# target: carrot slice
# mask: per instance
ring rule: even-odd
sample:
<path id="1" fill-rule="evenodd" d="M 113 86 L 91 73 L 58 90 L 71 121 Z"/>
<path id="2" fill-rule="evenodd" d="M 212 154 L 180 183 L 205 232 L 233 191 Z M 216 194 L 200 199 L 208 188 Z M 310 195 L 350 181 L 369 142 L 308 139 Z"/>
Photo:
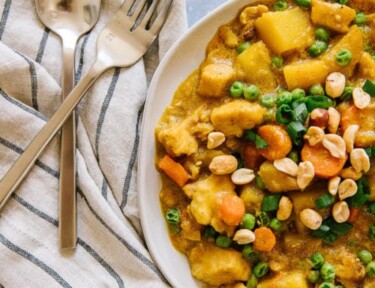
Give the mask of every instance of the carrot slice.
<path id="1" fill-rule="evenodd" d="M 350 208 L 350 215 L 347 221 L 348 222 L 352 224 L 354 224 L 357 220 L 359 216 L 360 209 L 356 208 Z"/>
<path id="2" fill-rule="evenodd" d="M 245 206 L 243 200 L 239 197 L 235 195 L 225 195 L 222 199 L 222 203 L 220 208 L 220 212 L 223 220 L 227 225 L 235 226 L 239 225 L 245 212 Z"/>
<path id="3" fill-rule="evenodd" d="M 302 149 L 301 153 L 301 157 L 303 161 L 308 161 L 312 163 L 314 167 L 316 176 L 322 178 L 327 179 L 338 175 L 343 168 L 348 156 L 346 155 L 344 159 L 334 158 L 330 153 L 320 142 L 314 146 L 310 146 L 309 144 L 305 143 Z"/>
<path id="4" fill-rule="evenodd" d="M 257 132 L 259 136 L 260 136 L 268 143 L 268 147 L 263 149 L 258 149 L 261 155 L 268 160 L 272 161 L 278 159 L 285 158 L 292 148 L 292 143 L 290 137 L 284 128 L 280 126 L 276 125 L 264 125 L 259 128 Z"/>
<path id="5" fill-rule="evenodd" d="M 158 164 L 159 168 L 175 182 L 181 187 L 184 186 L 189 179 L 189 175 L 181 164 L 172 159 L 169 155 L 165 155 L 159 162 Z"/>
<path id="6" fill-rule="evenodd" d="M 266 227 L 260 227 L 254 230 L 255 237 L 255 241 L 253 243 L 253 248 L 258 251 L 260 251 L 267 252 L 272 250 L 276 244 L 276 237 L 272 230 L 270 228 Z"/>

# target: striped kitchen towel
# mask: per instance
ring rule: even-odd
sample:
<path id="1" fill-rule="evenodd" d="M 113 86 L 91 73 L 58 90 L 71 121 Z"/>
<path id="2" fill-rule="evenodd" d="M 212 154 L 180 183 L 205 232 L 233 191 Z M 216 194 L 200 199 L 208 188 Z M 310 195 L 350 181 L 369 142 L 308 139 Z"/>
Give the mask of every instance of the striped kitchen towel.
<path id="1" fill-rule="evenodd" d="M 78 111 L 77 145 L 78 241 L 75 253 L 61 254 L 58 248 L 58 192 L 59 170 L 59 140 L 56 136 L 0 214 L 0 287 L 140 287 L 167 287 L 168 283 L 156 266 L 145 246 L 139 220 L 136 185 L 137 155 L 141 122 L 148 83 L 161 58 L 170 46 L 187 27 L 184 0 L 175 0 L 170 15 L 158 39 L 142 60 L 127 69 L 110 69 L 100 77 L 81 102 Z M 0 179 L 35 135 L 61 103 L 61 41 L 55 34 L 43 26 L 36 13 L 33 0 L 0 0 Z M 81 38 L 76 53 L 76 81 L 84 74 L 93 62 L 97 36 L 105 24 L 121 5 L 122 0 L 103 0 L 99 22 L 93 30 Z"/>

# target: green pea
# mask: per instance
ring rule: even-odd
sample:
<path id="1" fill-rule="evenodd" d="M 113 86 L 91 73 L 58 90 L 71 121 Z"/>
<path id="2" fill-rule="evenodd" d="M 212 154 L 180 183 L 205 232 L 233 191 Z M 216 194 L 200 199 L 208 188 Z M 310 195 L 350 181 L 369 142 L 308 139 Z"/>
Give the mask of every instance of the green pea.
<path id="1" fill-rule="evenodd" d="M 230 87 L 230 95 L 235 98 L 238 98 L 243 96 L 244 87 L 245 85 L 243 83 L 239 81 L 235 81 Z"/>
<path id="2" fill-rule="evenodd" d="M 325 91 L 322 85 L 318 84 L 314 85 L 312 85 L 309 89 L 309 91 L 308 91 L 310 95 L 325 95 Z"/>
<path id="3" fill-rule="evenodd" d="M 283 58 L 280 56 L 272 56 L 271 59 L 271 61 L 274 66 L 275 67 L 279 69 L 282 67 L 283 63 Z"/>
<path id="4" fill-rule="evenodd" d="M 283 223 L 276 218 L 272 218 L 274 219 L 271 219 L 269 226 L 271 229 L 277 232 L 281 230 L 283 225 Z"/>
<path id="5" fill-rule="evenodd" d="M 293 97 L 292 93 L 287 91 L 283 91 L 277 96 L 276 101 L 277 106 L 280 106 L 284 104 L 288 104 L 288 105 L 292 103 L 293 99 Z"/>
<path id="6" fill-rule="evenodd" d="M 259 100 L 260 104 L 265 107 L 268 108 L 272 108 L 275 104 L 275 99 L 273 95 L 269 94 L 264 94 L 266 95 L 261 96 Z"/>
<path id="7" fill-rule="evenodd" d="M 332 283 L 328 282 L 324 282 L 322 283 L 317 287 L 320 288 L 335 288 L 335 285 Z"/>
<path id="8" fill-rule="evenodd" d="M 362 263 L 366 265 L 372 261 L 373 257 L 370 251 L 364 249 L 360 251 L 357 254 L 358 258 L 360 259 Z"/>
<path id="9" fill-rule="evenodd" d="M 323 27 L 320 27 L 315 30 L 315 35 L 316 39 L 320 40 L 321 41 L 327 42 L 330 36 L 330 31 L 327 29 Z"/>
<path id="10" fill-rule="evenodd" d="M 367 20 L 365 14 L 361 12 L 358 12 L 356 15 L 354 20 L 353 21 L 354 24 L 359 25 L 365 25 Z"/>
<path id="11" fill-rule="evenodd" d="M 311 270 L 307 276 L 307 279 L 309 282 L 314 284 L 318 282 L 319 280 L 320 275 L 319 271 L 313 270 L 312 271 Z"/>
<path id="12" fill-rule="evenodd" d="M 366 268 L 366 272 L 367 276 L 372 277 L 370 278 L 375 278 L 375 261 L 371 261 L 371 262 L 367 264 Z"/>
<path id="13" fill-rule="evenodd" d="M 246 288 L 256 288 L 258 283 L 258 279 L 253 273 L 248 280 L 246 284 Z"/>
<path id="14" fill-rule="evenodd" d="M 245 259 L 249 260 L 249 261 L 253 262 L 257 261 L 259 257 L 259 253 L 253 249 L 252 245 L 251 244 L 247 244 L 243 246 L 242 253 Z"/>
<path id="15" fill-rule="evenodd" d="M 224 235 L 219 235 L 216 239 L 216 241 L 215 242 L 218 247 L 223 248 L 227 248 L 231 245 L 232 241 L 230 238 Z"/>
<path id="16" fill-rule="evenodd" d="M 295 0 L 296 4 L 299 6 L 307 8 L 311 6 L 311 0 Z"/>
<path id="17" fill-rule="evenodd" d="M 255 216 L 249 213 L 245 213 L 242 219 L 241 223 L 241 227 L 247 229 L 251 230 L 254 229 L 256 223 L 256 219 Z"/>
<path id="18" fill-rule="evenodd" d="M 295 101 L 304 97 L 305 97 L 305 92 L 304 90 L 300 88 L 297 88 L 295 89 L 291 92 L 293 101 Z"/>
<path id="19" fill-rule="evenodd" d="M 251 42 L 244 42 L 242 43 L 241 43 L 238 45 L 236 49 L 239 54 L 241 53 L 249 47 L 251 46 Z"/>
<path id="20" fill-rule="evenodd" d="M 294 162 L 298 164 L 299 162 L 299 155 L 297 151 L 296 150 L 292 150 L 287 156 Z"/>
<path id="21" fill-rule="evenodd" d="M 265 261 L 260 261 L 254 266 L 253 271 L 254 275 L 258 278 L 260 278 L 264 276 L 268 273 L 269 269 L 269 267 L 268 263 L 264 262 Z"/>
<path id="22" fill-rule="evenodd" d="M 327 43 L 323 41 L 317 40 L 316 42 L 311 45 L 308 49 L 309 54 L 313 57 L 316 57 L 320 55 L 325 52 L 328 48 L 328 44 Z"/>
<path id="23" fill-rule="evenodd" d="M 288 2 L 287 2 L 284 0 L 277 0 L 274 5 L 273 7 L 274 11 L 282 11 L 286 10 L 289 6 Z"/>
<path id="24" fill-rule="evenodd" d="M 322 279 L 326 281 L 332 281 L 334 280 L 336 275 L 336 271 L 334 267 L 332 265 L 328 263 L 324 263 L 321 268 L 320 271 Z"/>
<path id="25" fill-rule="evenodd" d="M 173 208 L 168 210 L 167 209 L 166 216 L 166 221 L 171 224 L 178 224 L 180 221 L 180 210 L 177 208 Z"/>
<path id="26" fill-rule="evenodd" d="M 312 265 L 312 269 L 316 270 L 321 268 L 323 265 L 325 261 L 323 255 L 321 253 L 317 252 L 313 254 L 309 259 L 311 261 Z"/>
<path id="27" fill-rule="evenodd" d="M 349 64 L 349 63 L 352 59 L 352 55 L 350 51 L 346 49 L 343 49 L 337 53 L 336 56 L 336 62 L 338 65 L 343 67 Z"/>
<path id="28" fill-rule="evenodd" d="M 255 85 L 252 85 L 245 87 L 243 93 L 245 99 L 250 100 L 255 100 L 259 98 L 260 92 L 259 88 Z"/>

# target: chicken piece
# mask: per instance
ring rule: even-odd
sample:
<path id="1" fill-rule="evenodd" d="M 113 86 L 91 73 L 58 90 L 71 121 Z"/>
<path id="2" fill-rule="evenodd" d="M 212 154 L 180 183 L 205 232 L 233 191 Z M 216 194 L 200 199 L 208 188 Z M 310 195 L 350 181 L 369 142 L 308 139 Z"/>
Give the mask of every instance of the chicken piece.
<path id="1" fill-rule="evenodd" d="M 314 24 L 320 26 L 324 26 L 336 32 L 345 33 L 349 31 L 349 26 L 354 19 L 356 15 L 356 11 L 348 6 L 335 3 L 330 3 L 319 0 L 313 0 L 312 5 L 311 18 Z"/>
<path id="2" fill-rule="evenodd" d="M 221 200 L 224 195 L 236 195 L 235 190 L 235 186 L 228 175 L 222 176 L 211 174 L 208 178 L 191 183 L 184 186 L 183 190 L 188 197 L 192 199 L 189 208 L 191 213 L 199 224 L 206 225 L 210 225 L 214 227 L 216 231 L 221 232 L 219 233 L 225 232 L 232 235 L 234 227 L 226 225 L 223 221 L 219 212 L 220 210 Z"/>
<path id="3" fill-rule="evenodd" d="M 198 93 L 202 96 L 211 97 L 219 97 L 224 96 L 226 91 L 229 84 L 233 81 L 235 77 L 235 73 L 234 69 L 230 66 L 225 64 L 219 63 L 212 63 L 214 64 L 209 64 L 203 67 L 202 70 L 198 89 Z"/>
<path id="4" fill-rule="evenodd" d="M 244 25 L 246 25 L 248 22 L 253 20 L 257 18 L 269 10 L 267 6 L 263 5 L 259 5 L 255 6 L 251 6 L 244 8 L 241 12 L 239 16 L 240 23 Z"/>
<path id="5" fill-rule="evenodd" d="M 257 103 L 253 103 L 245 100 L 235 100 L 225 104 L 213 109 L 211 115 L 211 121 L 215 129 L 215 130 L 223 132 L 227 136 L 234 136 L 241 137 L 245 129 L 251 129 L 262 122 L 266 109 L 261 106 Z"/>
<path id="6" fill-rule="evenodd" d="M 261 280 L 259 284 L 258 283 L 257 288 L 307 288 L 309 287 L 305 276 L 302 272 L 298 271 L 289 271 L 287 272 L 283 272 L 275 274 L 276 275 L 271 278 L 265 279 L 266 280 Z"/>
<path id="7" fill-rule="evenodd" d="M 201 243 L 194 248 L 193 248 L 189 256 L 189 260 L 191 267 L 192 275 L 198 279 L 203 281 L 210 285 L 216 286 L 233 283 L 240 281 L 246 281 L 250 275 L 250 264 L 243 258 L 241 253 L 233 249 L 223 249 L 218 247 L 211 243 Z"/>
<path id="8" fill-rule="evenodd" d="M 163 145 L 168 154 L 173 156 L 190 155 L 198 152 L 198 143 L 197 138 L 204 139 L 209 133 L 213 131 L 213 128 L 207 115 L 207 110 L 204 105 L 199 107 L 192 113 L 180 122 L 171 121 L 166 127 L 158 127 L 156 133 L 158 141 Z"/>
<path id="9" fill-rule="evenodd" d="M 371 56 L 370 54 L 366 52 L 362 52 L 362 54 L 359 63 L 359 70 L 360 74 L 363 78 L 367 78 L 373 80 L 375 80 L 375 61 Z"/>
<path id="10" fill-rule="evenodd" d="M 220 37 L 224 42 L 226 46 L 230 48 L 234 48 L 237 47 L 238 43 L 238 39 L 236 35 L 229 26 L 225 25 L 224 25 L 220 27 L 218 31 Z"/>

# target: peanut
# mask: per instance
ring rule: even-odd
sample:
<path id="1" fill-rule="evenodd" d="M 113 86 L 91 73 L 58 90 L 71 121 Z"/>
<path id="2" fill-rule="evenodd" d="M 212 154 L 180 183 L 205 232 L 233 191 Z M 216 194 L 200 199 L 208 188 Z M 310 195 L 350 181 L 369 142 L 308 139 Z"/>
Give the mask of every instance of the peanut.
<path id="1" fill-rule="evenodd" d="M 277 212 L 277 219 L 280 221 L 284 221 L 288 219 L 292 213 L 293 205 L 292 201 L 286 196 L 282 196 L 280 200 Z"/>
<path id="2" fill-rule="evenodd" d="M 359 129 L 359 125 L 358 125 L 353 124 L 348 126 L 343 135 L 344 142 L 345 142 L 348 153 L 350 153 L 353 149 L 356 136 Z"/>
<path id="3" fill-rule="evenodd" d="M 327 128 L 330 133 L 337 133 L 340 122 L 341 117 L 340 114 L 335 108 L 331 107 L 328 110 L 328 114 L 329 116 Z"/>
<path id="4" fill-rule="evenodd" d="M 255 177 L 254 171 L 250 169 L 244 168 L 243 168 L 236 170 L 231 176 L 232 182 L 237 185 L 242 185 L 250 183 Z"/>
<path id="5" fill-rule="evenodd" d="M 362 176 L 362 172 L 357 172 L 352 166 L 348 166 L 350 167 L 345 168 L 340 172 L 340 176 L 345 179 L 359 180 Z"/>
<path id="6" fill-rule="evenodd" d="M 331 195 L 335 196 L 337 194 L 339 185 L 341 181 L 341 178 L 338 176 L 337 176 L 330 179 L 329 178 L 328 185 L 328 190 Z"/>
<path id="7" fill-rule="evenodd" d="M 207 147 L 208 149 L 212 149 L 216 148 L 221 145 L 225 141 L 225 137 L 224 133 L 220 132 L 212 132 L 208 134 L 207 143 Z"/>
<path id="8" fill-rule="evenodd" d="M 305 138 L 308 142 L 310 146 L 314 146 L 322 141 L 325 134 L 323 129 L 319 127 L 315 126 L 310 126 L 307 131 L 305 135 L 304 136 L 304 140 Z"/>
<path id="9" fill-rule="evenodd" d="M 369 94 L 365 92 L 364 92 L 362 88 L 356 87 L 353 91 L 353 101 L 355 106 L 359 109 L 363 109 L 367 107 L 370 103 L 371 102 L 371 98 Z"/>
<path id="10" fill-rule="evenodd" d="M 285 157 L 285 158 L 275 160 L 273 164 L 274 164 L 274 166 L 277 170 L 285 173 L 294 177 L 295 176 L 297 175 L 298 167 L 296 163 L 292 160 L 289 158 Z"/>
<path id="11" fill-rule="evenodd" d="M 356 194 L 358 189 L 357 185 L 355 181 L 351 179 L 346 179 L 340 183 L 338 189 L 338 193 L 340 201 L 341 200 L 343 200 Z"/>
<path id="12" fill-rule="evenodd" d="M 340 201 L 336 203 L 335 203 L 332 209 L 332 215 L 334 219 L 337 223 L 342 223 L 346 222 L 349 218 L 350 214 L 350 211 L 348 205 L 345 201 Z"/>
<path id="13" fill-rule="evenodd" d="M 325 88 L 326 94 L 331 97 L 334 98 L 340 97 L 344 90 L 345 86 L 346 79 L 344 74 L 338 72 L 334 72 L 330 74 L 329 74 L 326 79 Z"/>
<path id="14" fill-rule="evenodd" d="M 304 161 L 299 163 L 297 174 L 297 184 L 300 189 L 303 190 L 310 184 L 313 179 L 315 175 L 315 171 L 314 167 L 312 163 L 308 161 Z"/>
<path id="15" fill-rule="evenodd" d="M 209 170 L 214 174 L 219 175 L 223 175 L 230 174 L 235 171 L 238 165 L 238 161 L 237 160 L 234 156 L 230 155 L 221 155 L 214 157 L 209 165 Z"/>
<path id="16" fill-rule="evenodd" d="M 364 149 L 362 148 L 355 148 L 357 149 L 353 149 L 350 154 L 350 160 L 353 167 L 357 172 L 368 172 L 370 168 L 370 160 L 368 155 Z"/>
<path id="17" fill-rule="evenodd" d="M 312 111 L 311 112 L 309 118 L 309 125 L 312 126 L 316 126 L 321 128 L 324 129 L 327 127 L 329 117 L 328 112 L 327 110 L 321 108 L 317 108 Z"/>
<path id="18" fill-rule="evenodd" d="M 346 157 L 346 146 L 344 141 L 343 138 L 338 135 L 334 134 L 325 134 L 323 138 L 322 143 L 325 148 L 329 151 L 332 156 L 336 158 L 343 159 Z"/>
<path id="19" fill-rule="evenodd" d="M 255 241 L 255 235 L 251 230 L 247 229 L 241 229 L 237 230 L 233 238 L 233 240 L 237 242 L 239 245 L 243 245 L 251 243 Z"/>
<path id="20" fill-rule="evenodd" d="M 322 222 L 322 217 L 319 213 L 312 209 L 307 208 L 307 209 L 302 210 L 300 213 L 300 219 L 303 224 L 307 227 L 312 230 L 316 230 L 321 226 Z"/>

